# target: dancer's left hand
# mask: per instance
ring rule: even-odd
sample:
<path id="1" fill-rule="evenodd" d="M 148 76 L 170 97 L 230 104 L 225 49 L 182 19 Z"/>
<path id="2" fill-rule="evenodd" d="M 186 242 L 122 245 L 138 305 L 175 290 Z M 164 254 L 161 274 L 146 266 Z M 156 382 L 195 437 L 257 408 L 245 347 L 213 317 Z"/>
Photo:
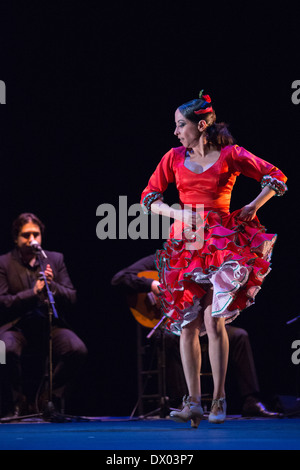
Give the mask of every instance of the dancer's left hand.
<path id="1" fill-rule="evenodd" d="M 238 217 L 240 219 L 243 221 L 248 221 L 248 222 L 252 220 L 256 217 L 256 213 L 257 211 L 256 207 L 250 204 L 249 204 L 247 205 L 246 205 L 242 208 L 240 213 Z"/>

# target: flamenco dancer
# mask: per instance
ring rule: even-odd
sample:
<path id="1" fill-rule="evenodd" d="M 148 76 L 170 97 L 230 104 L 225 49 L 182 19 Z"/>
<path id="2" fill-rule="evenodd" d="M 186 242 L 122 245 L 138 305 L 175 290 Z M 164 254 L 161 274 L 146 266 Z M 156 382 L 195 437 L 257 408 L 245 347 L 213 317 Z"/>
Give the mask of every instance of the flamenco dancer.
<path id="1" fill-rule="evenodd" d="M 180 335 L 180 354 L 190 396 L 183 398 L 182 410 L 171 412 L 170 417 L 176 421 L 183 422 L 191 421 L 192 427 L 198 427 L 202 417 L 200 373 L 201 367 L 201 354 L 199 335 L 208 334 L 209 354 L 213 378 L 214 388 L 209 420 L 213 423 L 223 423 L 226 418 L 225 382 L 229 348 L 225 324 L 232 321 L 244 309 L 254 303 L 254 299 L 270 269 L 270 259 L 276 238 L 276 234 L 268 234 L 257 218 L 256 211 L 275 195 L 280 196 L 286 192 L 286 177 L 277 167 L 257 157 L 242 147 L 235 145 L 226 123 L 216 123 L 216 115 L 209 95 L 203 95 L 203 89 L 198 98 L 179 106 L 175 113 L 175 134 L 181 142 L 181 146 L 170 150 L 162 158 L 142 194 L 141 203 L 145 212 L 160 214 L 174 219 L 169 238 L 156 254 L 156 262 L 159 273 L 161 306 L 165 319 L 166 329 Z M 231 195 L 236 179 L 240 173 L 261 183 L 261 191 L 255 199 L 241 209 L 230 213 Z M 163 194 L 170 183 L 175 183 L 178 191 L 181 209 L 176 209 L 163 202 Z M 199 211 L 199 205 L 203 205 L 205 211 Z M 193 247 L 193 236 L 197 243 Z"/>

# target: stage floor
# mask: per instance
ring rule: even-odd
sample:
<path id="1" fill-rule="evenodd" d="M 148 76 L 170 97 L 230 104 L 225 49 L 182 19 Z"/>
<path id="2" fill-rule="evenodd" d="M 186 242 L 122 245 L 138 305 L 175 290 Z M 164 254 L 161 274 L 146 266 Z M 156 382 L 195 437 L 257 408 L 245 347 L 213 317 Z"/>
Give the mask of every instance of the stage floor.
<path id="1" fill-rule="evenodd" d="M 266 419 L 247 419 L 236 416 L 229 416 L 224 424 L 211 424 L 206 419 L 202 421 L 197 429 L 192 429 L 189 424 L 180 424 L 167 419 L 154 418 L 140 419 L 101 417 L 62 423 L 52 423 L 41 421 L 31 421 L 0 423 L 0 450 L 100 450 L 113 451 L 146 450 L 157 451 L 216 450 L 300 450 L 300 418 Z M 106 456 L 121 455 L 109 451 Z"/>

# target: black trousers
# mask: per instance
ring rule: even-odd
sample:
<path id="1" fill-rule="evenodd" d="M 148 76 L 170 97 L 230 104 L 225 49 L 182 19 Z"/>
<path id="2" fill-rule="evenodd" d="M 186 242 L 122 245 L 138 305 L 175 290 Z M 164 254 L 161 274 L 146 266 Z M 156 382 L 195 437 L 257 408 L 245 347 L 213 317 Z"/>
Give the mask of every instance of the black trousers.
<path id="1" fill-rule="evenodd" d="M 0 340 L 4 341 L 6 349 L 6 364 L 1 366 L 2 387 L 5 391 L 6 400 L 5 407 L 9 411 L 15 407 L 23 398 L 22 359 L 23 355 L 26 351 L 30 351 L 30 357 L 35 361 L 35 355 L 42 360 L 45 368 L 45 374 L 47 371 L 46 360 L 49 350 L 49 330 L 44 324 L 42 329 L 33 324 L 33 327 L 23 329 L 15 328 L 2 333 Z M 51 327 L 53 367 L 52 384 L 53 395 L 59 398 L 63 397 L 67 388 L 75 378 L 86 359 L 87 353 L 87 348 L 83 342 L 72 330 L 56 326 Z"/>

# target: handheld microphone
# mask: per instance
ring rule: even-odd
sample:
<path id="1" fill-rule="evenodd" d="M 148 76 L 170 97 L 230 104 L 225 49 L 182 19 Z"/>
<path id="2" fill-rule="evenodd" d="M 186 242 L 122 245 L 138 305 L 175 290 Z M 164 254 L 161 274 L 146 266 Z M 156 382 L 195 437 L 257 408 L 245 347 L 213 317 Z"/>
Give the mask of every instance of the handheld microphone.
<path id="1" fill-rule="evenodd" d="M 35 253 L 41 253 L 45 259 L 46 257 L 47 259 L 47 256 L 40 245 L 36 240 L 32 240 L 30 243 L 31 248 L 32 248 Z"/>

